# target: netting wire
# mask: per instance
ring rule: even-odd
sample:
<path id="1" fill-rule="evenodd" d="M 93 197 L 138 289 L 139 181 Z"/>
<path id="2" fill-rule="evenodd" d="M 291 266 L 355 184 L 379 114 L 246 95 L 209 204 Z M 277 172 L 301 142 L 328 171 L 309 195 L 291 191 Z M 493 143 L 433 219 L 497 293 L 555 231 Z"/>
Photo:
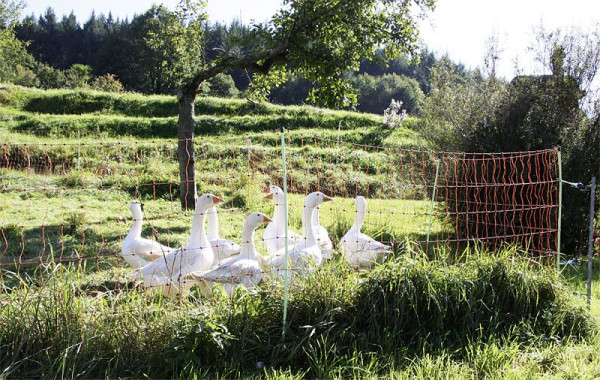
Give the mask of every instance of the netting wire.
<path id="1" fill-rule="evenodd" d="M 471 244 L 483 245 L 492 252 L 506 245 L 523 247 L 531 258 L 550 264 L 558 253 L 560 210 L 559 152 L 555 149 L 527 152 L 481 153 L 437 152 L 361 144 L 312 135 L 308 136 L 293 131 L 286 134 L 287 164 L 286 184 L 289 195 L 289 225 L 291 230 L 300 231 L 302 203 L 309 192 L 320 191 L 337 199 L 319 209 L 335 246 L 352 224 L 357 211 L 352 200 L 360 194 L 369 201 L 363 232 L 399 250 L 407 239 L 428 248 L 442 248 L 458 253 Z M 129 269 L 119 253 L 131 225 L 129 202 L 136 198 L 145 204 L 144 235 L 171 247 L 184 247 L 187 242 L 192 211 L 182 210 L 179 201 L 179 177 L 177 148 L 172 141 L 145 141 L 3 144 L 0 153 L 0 183 L 3 197 L 0 226 L 0 281 L 3 290 L 12 285 L 6 277 L 8 273 L 37 277 L 43 284 L 45 267 L 53 263 L 76 263 L 91 272 L 108 271 L 117 286 L 121 286 Z M 194 149 L 199 193 L 211 192 L 226 199 L 218 210 L 222 226 L 241 226 L 248 213 L 259 210 L 269 214 L 274 204 L 263 200 L 261 190 L 269 184 L 282 186 L 281 144 L 275 134 L 261 133 L 246 138 L 222 138 L 214 142 L 196 140 Z M 221 233 L 227 238 L 239 241 L 239 232 L 229 228 Z M 258 251 L 266 254 L 264 241 L 257 239 Z"/>

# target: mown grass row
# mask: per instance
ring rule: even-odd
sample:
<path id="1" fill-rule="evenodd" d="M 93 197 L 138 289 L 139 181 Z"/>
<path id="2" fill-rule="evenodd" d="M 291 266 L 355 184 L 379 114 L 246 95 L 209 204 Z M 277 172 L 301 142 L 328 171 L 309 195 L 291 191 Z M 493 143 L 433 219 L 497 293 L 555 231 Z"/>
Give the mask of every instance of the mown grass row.
<path id="1" fill-rule="evenodd" d="M 78 135 L 101 135 L 105 137 L 132 136 L 139 138 L 177 138 L 177 104 L 174 97 L 164 96 L 146 96 L 138 94 L 119 94 L 77 90 L 47 90 L 29 89 L 16 86 L 0 87 L 0 121 L 11 131 L 55 138 L 74 137 Z M 347 111 L 338 111 L 306 106 L 282 106 L 267 104 L 253 105 L 244 100 L 199 97 L 196 104 L 196 135 L 223 137 L 227 134 L 243 134 L 278 131 L 282 126 L 291 131 L 298 131 L 297 135 L 312 136 L 314 131 L 331 138 L 342 138 L 346 141 L 363 144 L 403 146 L 409 148 L 423 147 L 423 143 L 417 133 L 412 130 L 416 119 L 412 118 L 405 120 L 404 127 L 394 130 L 383 128 L 381 116 Z"/>
<path id="2" fill-rule="evenodd" d="M 59 115 L 101 113 L 136 117 L 159 118 L 178 116 L 178 104 L 175 96 L 153 95 L 146 95 L 131 93 L 122 94 L 89 90 L 44 90 L 8 85 L 0 88 L 0 102 L 13 108 L 27 112 Z M 283 106 L 265 103 L 251 103 L 244 99 L 204 97 L 198 96 L 195 103 L 196 113 L 202 115 L 232 116 L 257 115 L 288 115 L 297 117 L 328 116 L 341 120 L 348 119 L 350 124 L 359 122 L 368 124 L 381 122 L 381 118 L 374 115 L 347 111 L 338 111 L 308 106 Z"/>
<path id="3" fill-rule="evenodd" d="M 569 291 L 551 270 L 534 266 L 508 252 L 493 256 L 486 252 L 465 256 L 460 263 L 429 262 L 421 251 L 408 249 L 367 275 L 349 272 L 341 260 L 335 260 L 310 278 L 296 281 L 291 290 L 286 334 L 282 335 L 282 286 L 278 283 L 265 283 L 255 291 L 239 294 L 233 301 L 217 294 L 210 300 L 200 301 L 193 296 L 175 303 L 137 289 L 121 292 L 93 291 L 86 278 L 65 267 L 51 268 L 46 286 L 24 285 L 0 296 L 0 367 L 4 376 L 17 377 L 176 377 L 301 376 L 325 378 L 343 376 L 440 376 L 446 371 L 471 378 L 503 377 L 524 353 L 543 349 L 559 353 L 575 343 L 593 342 L 596 330 L 595 322 L 572 298 Z M 552 375 L 558 368 L 553 364 L 540 367 L 525 366 L 531 374 Z"/>

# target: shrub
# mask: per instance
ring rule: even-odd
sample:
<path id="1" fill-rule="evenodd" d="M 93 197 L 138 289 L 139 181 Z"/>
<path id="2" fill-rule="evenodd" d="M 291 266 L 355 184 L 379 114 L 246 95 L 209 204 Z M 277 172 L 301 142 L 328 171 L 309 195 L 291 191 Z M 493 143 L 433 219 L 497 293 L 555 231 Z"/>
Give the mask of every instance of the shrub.
<path id="1" fill-rule="evenodd" d="M 235 84 L 231 76 L 227 74 L 222 73 L 206 81 L 207 85 L 202 92 L 203 95 L 210 96 L 230 98 L 234 97 L 238 97 L 240 93 Z"/>
<path id="2" fill-rule="evenodd" d="M 121 82 L 117 79 L 115 75 L 108 73 L 104 75 L 98 77 L 93 81 L 92 87 L 98 90 L 110 92 L 123 92 L 124 88 Z"/>
<path id="3" fill-rule="evenodd" d="M 92 78 L 92 68 L 89 66 L 81 64 L 73 64 L 70 68 L 64 71 L 65 79 L 66 79 L 65 86 L 69 88 L 84 88 L 88 86 Z"/>
<path id="4" fill-rule="evenodd" d="M 363 74 L 354 78 L 353 82 L 357 89 L 358 100 L 357 111 L 379 114 L 383 114 L 384 110 L 388 107 L 391 98 L 396 99 L 402 102 L 408 113 L 413 114 L 418 114 L 421 110 L 422 104 L 425 97 L 417 81 L 411 78 L 394 74 L 385 74 L 379 77 L 374 77 L 368 74 Z"/>

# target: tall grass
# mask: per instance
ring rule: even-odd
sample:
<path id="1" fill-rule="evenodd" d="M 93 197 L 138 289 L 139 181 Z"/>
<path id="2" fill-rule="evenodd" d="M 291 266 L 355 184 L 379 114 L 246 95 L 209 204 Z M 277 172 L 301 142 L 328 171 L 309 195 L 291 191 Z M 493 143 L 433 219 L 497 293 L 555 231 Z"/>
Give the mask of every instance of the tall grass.
<path id="1" fill-rule="evenodd" d="M 125 291 L 95 291 L 78 271 L 61 267 L 49 268 L 49 282 L 42 289 L 27 281 L 0 296 L 0 369 L 5 377 L 57 377 L 74 376 L 97 377 L 187 377 L 192 375 L 233 377 L 253 375 L 326 377 L 408 375 L 420 378 L 441 377 L 446 370 L 455 373 L 464 365 L 471 377 L 492 377 L 506 372 L 520 354 L 534 347 L 559 347 L 593 338 L 597 326 L 583 308 L 572 301 L 568 290 L 552 271 L 532 265 L 508 252 L 492 258 L 485 252 L 476 253 L 455 264 L 428 261 L 422 251 L 414 250 L 390 260 L 369 274 L 358 274 L 348 270 L 343 261 L 336 259 L 311 277 L 294 281 L 290 297 L 287 332 L 282 336 L 282 285 L 265 281 L 256 291 L 240 292 L 233 301 L 218 293 L 211 299 L 201 300 L 194 296 L 180 301 L 166 300 L 137 288 Z"/>

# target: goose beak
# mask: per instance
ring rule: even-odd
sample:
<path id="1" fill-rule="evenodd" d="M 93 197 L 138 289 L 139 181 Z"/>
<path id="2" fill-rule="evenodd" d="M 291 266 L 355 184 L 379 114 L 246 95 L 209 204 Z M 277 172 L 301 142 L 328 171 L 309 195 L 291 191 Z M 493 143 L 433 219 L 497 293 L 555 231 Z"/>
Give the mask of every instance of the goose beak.
<path id="1" fill-rule="evenodd" d="M 324 195 L 323 198 L 323 202 L 333 201 L 333 198 L 326 195 Z"/>
<path id="2" fill-rule="evenodd" d="M 263 217 L 263 222 L 272 222 L 272 219 L 265 215 Z"/>
<path id="3" fill-rule="evenodd" d="M 223 202 L 223 199 L 219 197 L 215 196 L 213 198 L 213 204 L 219 204 L 219 203 Z"/>
<path id="4" fill-rule="evenodd" d="M 270 192 L 270 191 L 269 187 L 266 188 L 261 191 L 265 194 L 269 194 Z"/>
<path id="5" fill-rule="evenodd" d="M 140 207 L 142 212 L 144 212 L 144 204 L 142 203 L 140 203 Z"/>
<path id="6" fill-rule="evenodd" d="M 273 195 L 274 194 L 270 193 L 263 198 L 265 199 L 273 199 Z"/>

